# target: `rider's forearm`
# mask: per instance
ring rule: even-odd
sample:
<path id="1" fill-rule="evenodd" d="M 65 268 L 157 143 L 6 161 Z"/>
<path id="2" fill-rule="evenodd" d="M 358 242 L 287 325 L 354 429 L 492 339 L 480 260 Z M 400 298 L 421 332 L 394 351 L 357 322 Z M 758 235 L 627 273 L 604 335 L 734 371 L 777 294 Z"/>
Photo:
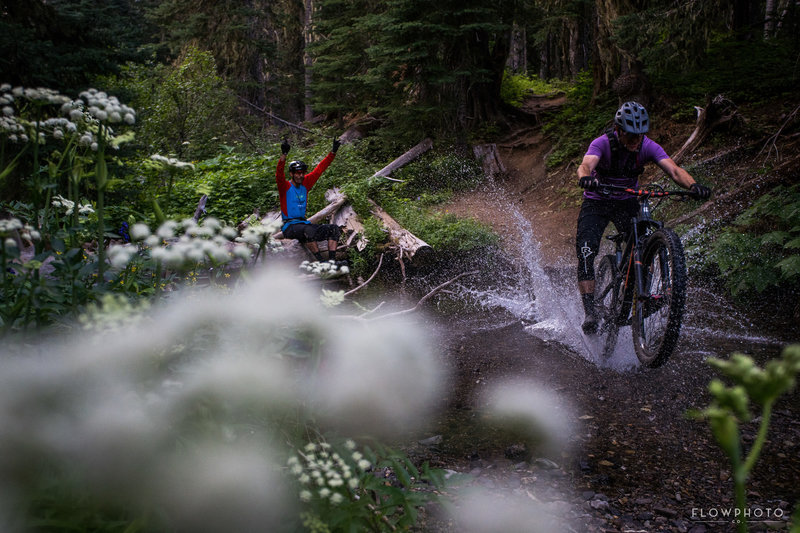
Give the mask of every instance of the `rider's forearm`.
<path id="1" fill-rule="evenodd" d="M 680 167 L 676 167 L 676 171 L 672 177 L 675 182 L 685 188 L 690 188 L 695 182 L 694 178 L 690 175 L 687 171 Z"/>

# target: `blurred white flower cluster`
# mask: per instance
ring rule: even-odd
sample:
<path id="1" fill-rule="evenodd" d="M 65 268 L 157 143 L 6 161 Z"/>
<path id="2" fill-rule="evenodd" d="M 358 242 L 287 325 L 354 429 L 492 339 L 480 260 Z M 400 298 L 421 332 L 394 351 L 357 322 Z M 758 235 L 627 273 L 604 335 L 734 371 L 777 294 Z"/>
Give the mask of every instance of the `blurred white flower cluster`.
<path id="1" fill-rule="evenodd" d="M 437 403 L 442 375 L 425 334 L 409 322 L 399 319 L 365 328 L 363 323 L 334 320 L 318 302 L 318 295 L 289 272 L 271 268 L 251 278 L 251 283 L 227 296 L 210 290 L 175 297 L 152 309 L 140 320 L 116 320 L 114 332 L 45 340 L 0 346 L 0 522 L 9 533 L 26 531 L 33 527 L 26 516 L 28 489 L 61 474 L 72 482 L 69 486 L 84 502 L 127 506 L 167 518 L 173 531 L 200 533 L 226 531 L 253 532 L 278 530 L 297 515 L 295 483 L 282 475 L 288 454 L 303 444 L 287 447 L 286 435 L 297 435 L 298 413 L 305 413 L 326 427 L 366 435 L 397 434 L 424 420 L 425 412 Z M 331 454 L 324 458 L 321 446 L 313 451 L 318 469 L 326 484 L 314 489 L 345 487 L 358 470 L 370 466 L 351 456 L 341 456 L 352 476 Z M 291 357 L 286 351 L 286 331 L 323 338 L 322 365 L 307 364 L 307 359 Z"/>
<path id="2" fill-rule="evenodd" d="M 263 224 L 257 220 L 251 223 L 241 232 L 241 236 L 236 238 L 236 242 L 244 243 L 256 250 L 264 249 L 268 249 L 276 253 L 284 249 L 283 244 L 272 237 L 280 229 L 281 221 L 273 221 Z"/>
<path id="3" fill-rule="evenodd" d="M 332 260 L 326 261 L 316 261 L 312 262 L 305 260 L 300 264 L 299 268 L 317 276 L 323 279 L 327 279 L 336 277 L 350 273 L 349 267 Z"/>
<path id="4" fill-rule="evenodd" d="M 14 143 L 19 142 L 27 143 L 30 139 L 38 134 L 39 143 L 44 143 L 46 132 L 52 132 L 55 137 L 59 139 L 64 137 L 64 129 L 68 126 L 59 122 L 53 124 L 52 119 L 30 122 L 18 117 L 15 108 L 23 103 L 33 103 L 39 105 L 53 104 L 58 105 L 68 102 L 69 98 L 51 89 L 45 88 L 30 88 L 16 87 L 12 88 L 10 84 L 6 83 L 0 85 L 0 107 L 2 111 L 0 118 L 0 129 L 7 137 L 9 141 Z"/>
<path id="5" fill-rule="evenodd" d="M 12 238 L 16 235 L 31 241 L 38 241 L 42 238 L 39 231 L 29 224 L 23 224 L 19 219 L 13 218 L 8 219 L 0 219 L 0 238 L 4 239 L 4 242 L 7 247 L 11 246 L 16 247 L 16 241 Z"/>
<path id="6" fill-rule="evenodd" d="M 75 208 L 75 202 L 57 194 L 50 203 L 54 207 L 64 209 L 64 215 L 72 215 Z M 91 204 L 82 204 L 78 203 L 78 211 L 79 215 L 87 216 L 95 212 Z"/>
<path id="7" fill-rule="evenodd" d="M 127 267 L 131 260 L 142 252 L 147 251 L 151 257 L 171 269 L 182 269 L 193 268 L 199 263 L 207 263 L 217 266 L 228 263 L 237 257 L 245 261 L 250 258 L 251 252 L 249 248 L 244 246 L 236 246 L 233 242 L 237 237 L 237 229 L 227 226 L 223 226 L 216 218 L 208 217 L 200 225 L 194 219 L 186 219 L 181 222 L 170 220 L 164 222 L 154 234 L 145 223 L 134 224 L 130 231 L 131 239 L 141 245 L 141 249 L 130 245 L 114 245 L 109 248 L 108 256 L 113 266 L 120 269 Z"/>
<path id="8" fill-rule="evenodd" d="M 195 166 L 191 163 L 181 161 L 175 158 L 170 158 L 157 154 L 150 155 L 150 159 L 159 163 L 165 167 L 177 169 L 179 170 L 188 169 L 194 170 Z"/>
<path id="9" fill-rule="evenodd" d="M 128 106 L 120 103 L 117 97 L 109 95 L 102 91 L 92 88 L 79 93 L 79 100 L 70 101 L 71 108 L 70 112 L 78 109 L 82 110 L 86 105 L 86 112 L 101 123 L 111 124 L 124 122 L 129 125 L 135 124 L 135 110 Z M 67 111 L 64 106 L 61 111 Z"/>
<path id="10" fill-rule="evenodd" d="M 363 454 L 355 449 L 356 445 L 354 441 L 348 439 L 345 444 L 345 451 L 341 453 L 335 451 L 329 443 L 325 442 L 307 444 L 304 449 L 289 457 L 287 465 L 291 473 L 295 475 L 301 487 L 299 495 L 300 501 L 309 502 L 313 499 L 329 500 L 331 504 L 337 505 L 348 499 L 358 498 L 356 491 L 360 486 L 360 475 L 371 467 L 370 462 L 364 458 Z"/>

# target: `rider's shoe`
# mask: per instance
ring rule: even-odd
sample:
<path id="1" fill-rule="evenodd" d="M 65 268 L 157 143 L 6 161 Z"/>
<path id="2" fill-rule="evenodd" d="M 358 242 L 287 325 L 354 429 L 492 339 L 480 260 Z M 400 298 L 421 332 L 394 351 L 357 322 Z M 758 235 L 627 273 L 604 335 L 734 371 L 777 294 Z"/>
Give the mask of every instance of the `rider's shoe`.
<path id="1" fill-rule="evenodd" d="M 585 315 L 585 319 L 582 325 L 583 332 L 587 335 L 592 335 L 598 332 L 598 322 L 597 313 L 595 307 L 593 293 L 589 293 L 587 294 L 581 294 Z"/>

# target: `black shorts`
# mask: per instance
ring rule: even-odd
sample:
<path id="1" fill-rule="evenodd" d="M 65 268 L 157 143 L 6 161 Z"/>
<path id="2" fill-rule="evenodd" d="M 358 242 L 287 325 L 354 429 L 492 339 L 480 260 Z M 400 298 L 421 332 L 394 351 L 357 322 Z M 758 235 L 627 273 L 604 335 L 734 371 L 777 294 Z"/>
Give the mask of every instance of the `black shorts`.
<path id="1" fill-rule="evenodd" d="M 583 202 L 578 219 L 576 238 L 576 251 L 578 259 L 578 266 L 577 273 L 579 281 L 594 280 L 594 261 L 598 252 L 602 236 L 609 222 L 613 222 L 618 232 L 625 233 L 630 229 L 632 219 L 638 213 L 639 205 L 637 198 L 621 200 L 604 199 L 600 200 L 586 198 Z"/>
<path id="2" fill-rule="evenodd" d="M 315 242 L 331 240 L 338 241 L 341 234 L 341 230 L 338 226 L 331 224 L 313 224 L 295 223 L 286 228 L 283 232 L 284 238 L 291 239 L 295 239 L 302 243 L 311 242 Z"/>

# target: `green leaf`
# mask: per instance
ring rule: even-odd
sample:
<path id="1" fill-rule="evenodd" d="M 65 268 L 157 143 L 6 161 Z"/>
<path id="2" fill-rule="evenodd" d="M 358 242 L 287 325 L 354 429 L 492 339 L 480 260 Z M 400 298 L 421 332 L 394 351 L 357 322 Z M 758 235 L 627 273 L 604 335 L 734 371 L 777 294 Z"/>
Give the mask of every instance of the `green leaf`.
<path id="1" fill-rule="evenodd" d="M 761 244 L 763 245 L 771 243 L 779 244 L 779 245 L 783 244 L 786 239 L 790 238 L 791 235 L 787 232 L 783 231 L 774 231 L 764 235 L 761 239 Z"/>
<path id="2" fill-rule="evenodd" d="M 800 237 L 797 237 L 788 242 L 784 244 L 784 249 L 800 249 Z"/>
<path id="3" fill-rule="evenodd" d="M 800 275 L 800 255 L 793 255 L 774 265 L 779 268 L 784 278 L 791 278 L 795 276 Z"/>

